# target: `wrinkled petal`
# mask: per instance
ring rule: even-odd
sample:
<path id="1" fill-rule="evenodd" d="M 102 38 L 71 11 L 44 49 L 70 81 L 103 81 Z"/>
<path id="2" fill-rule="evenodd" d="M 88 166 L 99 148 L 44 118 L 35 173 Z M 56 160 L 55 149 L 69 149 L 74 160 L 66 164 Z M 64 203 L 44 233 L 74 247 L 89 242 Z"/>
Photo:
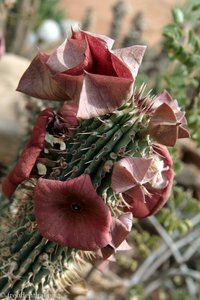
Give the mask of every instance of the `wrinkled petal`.
<path id="1" fill-rule="evenodd" d="M 139 203 L 139 201 L 144 203 L 145 202 L 145 198 L 146 196 L 144 190 L 142 186 L 136 186 L 124 192 L 123 195 L 124 199 L 126 200 L 132 198 L 130 199 L 134 199 L 134 201 L 138 201 Z"/>
<path id="2" fill-rule="evenodd" d="M 36 221 L 40 232 L 44 237 L 60 245 L 83 250 L 96 250 L 105 246 L 110 242 L 111 238 L 110 234 L 111 218 L 110 212 L 103 200 L 96 192 L 93 186 L 89 175 L 84 174 L 76 178 L 66 181 L 50 180 L 40 178 L 36 186 L 34 200 Z"/>
<path id="3" fill-rule="evenodd" d="M 157 142 L 167 146 L 174 146 L 176 143 L 178 136 L 178 126 L 176 117 L 172 109 L 168 104 L 164 103 L 158 107 L 151 118 L 149 124 L 149 132 L 152 138 Z"/>
<path id="4" fill-rule="evenodd" d="M 173 162 L 169 152 L 167 148 L 167 147 L 164 146 L 157 143 L 154 143 L 153 145 L 153 149 L 154 153 L 155 153 L 164 161 L 164 165 L 169 166 L 171 169 L 173 166 Z"/>
<path id="5" fill-rule="evenodd" d="M 135 76 L 136 78 L 140 66 L 145 52 L 146 50 L 146 46 L 143 46 L 135 45 L 133 46 L 114 50 L 113 52 L 121 61 L 125 63 L 125 64 L 129 69 L 132 74 L 132 75 L 135 80 Z"/>
<path id="6" fill-rule="evenodd" d="M 178 138 L 178 126 L 174 125 L 158 125 L 151 129 L 151 133 L 150 134 L 153 139 L 157 142 L 163 145 L 174 147 Z"/>
<path id="7" fill-rule="evenodd" d="M 28 179 L 37 159 L 42 151 L 45 137 L 46 129 L 49 123 L 50 123 L 54 116 L 52 108 L 47 108 L 39 114 L 38 118 L 35 124 L 29 141 L 24 149 L 21 154 L 15 166 L 5 179 L 2 185 L 2 191 L 7 197 L 11 197 L 18 185 L 27 179 Z"/>
<path id="8" fill-rule="evenodd" d="M 111 53 L 100 40 L 92 36 L 88 35 L 87 36 L 87 40 L 89 45 L 93 60 L 93 63 L 91 68 L 89 71 L 90 73 L 108 76 L 117 76 L 117 75 L 113 66 L 111 58 Z"/>
<path id="9" fill-rule="evenodd" d="M 154 102 L 152 108 L 153 109 L 155 110 L 156 109 L 161 105 L 164 103 L 168 104 L 169 106 L 173 105 L 171 106 L 175 105 L 177 109 L 177 107 L 176 104 L 175 104 L 173 99 L 169 93 L 165 90 L 157 96 L 154 100 Z"/>
<path id="10" fill-rule="evenodd" d="M 129 213 L 126 213 L 122 214 L 119 218 L 119 220 L 123 223 L 126 228 L 128 232 L 130 232 L 132 227 L 132 219 L 133 219 L 131 214 Z"/>
<path id="11" fill-rule="evenodd" d="M 157 96 L 154 101 L 153 105 L 151 107 L 152 116 L 151 116 L 149 124 L 149 128 L 148 128 L 150 136 L 157 142 L 164 145 L 169 146 L 174 146 L 178 138 L 185 138 L 189 137 L 189 133 L 185 127 L 187 125 L 187 121 L 185 117 L 185 112 L 182 112 L 179 107 L 177 101 L 173 99 L 167 91 L 164 92 Z"/>
<path id="12" fill-rule="evenodd" d="M 111 186 L 114 191 L 118 193 L 124 192 L 133 187 L 138 183 L 141 183 L 145 177 L 146 174 L 151 164 L 152 160 L 153 159 L 145 159 L 140 157 L 134 158 L 130 157 L 126 157 L 118 161 L 114 166 L 112 176 Z"/>
<path id="13" fill-rule="evenodd" d="M 125 211 L 131 211 L 134 217 L 139 218 L 144 218 L 156 213 L 157 212 L 164 206 L 168 199 L 170 195 L 172 188 L 173 183 L 174 173 L 172 169 L 172 160 L 168 151 L 167 148 L 161 145 L 156 144 L 154 147 L 154 151 L 159 155 L 162 160 L 163 158 L 165 170 L 164 169 L 163 174 L 167 181 L 167 185 L 162 189 L 157 189 L 153 188 L 150 184 L 147 184 L 146 187 L 149 193 L 147 196 L 145 193 L 145 201 L 141 199 L 135 198 L 135 194 L 131 195 L 131 192 L 129 191 L 123 194 L 124 199 L 127 201 L 130 206 L 130 208 L 125 208 Z"/>
<path id="14" fill-rule="evenodd" d="M 179 126 L 178 131 L 178 138 L 189 138 L 190 136 L 190 135 L 189 131 L 185 128 L 181 126 Z"/>
<path id="15" fill-rule="evenodd" d="M 26 70 L 21 78 L 16 91 L 22 92 L 30 96 L 42 99 L 61 100 L 67 100 L 69 97 L 66 92 L 65 89 L 54 80 L 52 72 L 49 68 L 46 63 L 49 57 L 47 54 L 39 53 L 31 63 L 27 70 Z"/>
<path id="16" fill-rule="evenodd" d="M 49 57 L 47 61 L 47 64 L 53 71 L 58 72 L 62 72 L 75 67 L 78 65 L 83 63 L 85 59 L 85 53 L 87 48 L 87 44 L 85 40 L 77 40 L 69 38 L 64 41 Z"/>
<path id="17" fill-rule="evenodd" d="M 78 124 L 77 115 L 77 110 L 78 108 L 76 103 L 72 101 L 68 101 L 70 102 L 65 102 L 61 108 L 59 109 L 58 113 L 63 119 L 66 123 L 70 125 L 75 126 Z"/>
<path id="18" fill-rule="evenodd" d="M 174 173 L 172 169 L 170 169 L 167 174 L 169 180 L 167 185 L 166 188 L 160 191 L 156 190 L 152 190 L 152 195 L 151 197 L 147 196 L 145 198 L 145 202 L 143 201 L 138 201 L 126 195 L 124 197 L 131 207 L 130 209 L 125 209 L 125 211 L 131 211 L 134 217 L 139 218 L 145 218 L 151 215 L 156 213 L 164 206 L 168 199 L 170 195 L 172 189 Z"/>
<path id="19" fill-rule="evenodd" d="M 129 99 L 132 91 L 132 86 L 133 82 L 130 80 L 117 77 L 109 77 L 102 75 L 91 74 L 86 72 L 86 73 L 81 92 L 79 102 L 79 106 L 77 116 L 83 119 L 88 119 L 94 117 L 100 116 L 112 112 L 119 107 L 126 101 Z"/>
<path id="20" fill-rule="evenodd" d="M 163 124 L 163 125 L 167 124 L 166 125 L 174 124 L 176 125 L 177 120 L 175 115 L 173 111 L 169 105 L 165 103 L 164 103 L 158 107 L 155 111 L 150 121 L 150 126 Z"/>
<path id="21" fill-rule="evenodd" d="M 111 49 L 115 41 L 111 38 L 107 36 L 104 35 L 91 33 L 87 31 L 81 31 L 83 34 L 92 36 L 96 38 L 101 40 L 108 48 L 109 49 Z"/>
<path id="22" fill-rule="evenodd" d="M 75 76 L 63 73 L 58 73 L 54 75 L 53 78 L 65 91 L 71 100 L 74 101 L 78 108 L 78 103 L 82 87 L 82 86 L 84 75 L 79 75 Z M 66 100 L 68 99 L 63 99 Z"/>
<path id="23" fill-rule="evenodd" d="M 123 62 L 116 56 L 111 54 L 111 58 L 113 67 L 118 77 L 125 78 L 130 80 L 134 80 L 134 78 L 131 73 L 131 72 Z"/>
<path id="24" fill-rule="evenodd" d="M 112 217 L 111 233 L 112 239 L 110 243 L 105 247 L 101 249 L 102 255 L 103 255 L 103 259 L 106 259 L 112 255 L 118 248 L 121 244 L 126 238 L 131 229 L 132 225 L 132 214 L 130 213 L 124 213 L 119 219 L 113 218 Z"/>

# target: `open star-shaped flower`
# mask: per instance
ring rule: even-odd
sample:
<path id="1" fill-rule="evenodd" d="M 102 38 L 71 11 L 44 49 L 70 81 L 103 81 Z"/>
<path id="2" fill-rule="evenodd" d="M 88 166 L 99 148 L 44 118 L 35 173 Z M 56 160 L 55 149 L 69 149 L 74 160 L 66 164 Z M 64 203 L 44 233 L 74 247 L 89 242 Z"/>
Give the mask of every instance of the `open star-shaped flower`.
<path id="1" fill-rule="evenodd" d="M 112 190 L 117 193 L 122 193 L 123 198 L 125 199 L 130 206 L 129 208 L 125 207 L 125 211 L 131 211 L 134 217 L 143 218 L 155 213 L 165 204 L 169 197 L 171 191 L 173 179 L 172 161 L 166 147 L 156 144 L 154 147 L 154 152 L 150 158 L 134 157 L 127 157 L 120 160 L 115 164 L 112 175 Z"/>
<path id="2" fill-rule="evenodd" d="M 83 173 L 83 175 L 67 181 L 50 180 L 41 178 L 39 179 L 35 189 L 34 204 L 35 202 L 35 213 L 38 229 L 43 236 L 50 240 L 55 242 L 60 245 L 83 250 L 97 250 L 107 245 L 111 240 L 110 230 L 111 222 L 111 216 L 108 208 L 101 197 L 96 192 L 93 186 L 89 175 Z"/>

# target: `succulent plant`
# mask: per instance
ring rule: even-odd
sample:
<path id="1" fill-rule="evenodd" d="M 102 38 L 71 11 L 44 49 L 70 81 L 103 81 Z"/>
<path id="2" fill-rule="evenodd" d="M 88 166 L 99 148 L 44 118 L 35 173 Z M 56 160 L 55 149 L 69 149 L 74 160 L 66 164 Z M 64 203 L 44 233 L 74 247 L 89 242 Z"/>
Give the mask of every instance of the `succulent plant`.
<path id="1" fill-rule="evenodd" d="M 2 273 L 0 280 L 0 290 L 3 295 L 23 293 L 24 300 L 34 293 L 41 294 L 50 287 L 54 291 L 57 283 L 67 271 L 71 262 L 87 259 L 91 256 L 91 262 L 100 268 L 117 250 L 124 250 L 128 248 L 126 238 L 131 229 L 132 217 L 143 218 L 155 213 L 165 204 L 169 197 L 173 181 L 172 161 L 166 146 L 173 146 L 178 138 L 187 137 L 186 120 L 176 101 L 165 91 L 156 97 L 152 97 L 148 94 L 144 95 L 144 85 L 137 91 L 133 86 L 146 46 L 135 46 L 111 51 L 113 41 L 107 37 L 81 31 L 72 33 L 72 37 L 68 39 L 50 55 L 39 53 L 21 78 L 18 90 L 32 96 L 43 99 L 60 101 L 60 108 L 56 110 L 51 106 L 40 112 L 32 131 L 31 136 L 14 167 L 4 180 L 2 187 L 4 194 L 13 200 L 9 231 L 3 238 L 0 259 L 0 269 Z"/>

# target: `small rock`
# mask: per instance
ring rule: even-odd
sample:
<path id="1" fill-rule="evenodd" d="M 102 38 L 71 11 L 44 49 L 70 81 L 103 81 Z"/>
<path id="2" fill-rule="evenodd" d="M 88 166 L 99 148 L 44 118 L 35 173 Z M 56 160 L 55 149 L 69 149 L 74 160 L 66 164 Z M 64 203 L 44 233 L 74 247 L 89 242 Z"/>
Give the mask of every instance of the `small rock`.
<path id="1" fill-rule="evenodd" d="M 26 118 L 25 100 L 27 97 L 21 93 L 15 91 L 18 84 L 20 78 L 25 70 L 28 66 L 30 62 L 26 59 L 17 56 L 13 54 L 4 54 L 0 62 L 0 76 L 1 80 L 0 91 L 0 151 L 0 163 L 7 165 L 13 161 L 17 154 L 17 150 L 20 144 L 21 138 L 24 131 L 25 124 Z"/>
<path id="2" fill-rule="evenodd" d="M 181 147 L 181 156 L 182 160 L 186 163 L 191 163 L 200 168 L 200 150 L 197 146 L 195 142 L 189 139 L 182 139 L 184 140 L 180 140 L 179 143 Z"/>
<path id="3" fill-rule="evenodd" d="M 191 187 L 194 188 L 199 188 L 200 190 L 200 171 L 198 168 L 191 164 L 186 164 L 179 174 L 176 175 L 176 181 L 183 186 L 187 188 Z"/>
<path id="4" fill-rule="evenodd" d="M 61 31 L 60 27 L 56 21 L 49 19 L 47 19 L 42 23 L 38 29 L 37 34 L 40 40 L 47 43 L 53 43 L 59 41 L 62 37 Z"/>

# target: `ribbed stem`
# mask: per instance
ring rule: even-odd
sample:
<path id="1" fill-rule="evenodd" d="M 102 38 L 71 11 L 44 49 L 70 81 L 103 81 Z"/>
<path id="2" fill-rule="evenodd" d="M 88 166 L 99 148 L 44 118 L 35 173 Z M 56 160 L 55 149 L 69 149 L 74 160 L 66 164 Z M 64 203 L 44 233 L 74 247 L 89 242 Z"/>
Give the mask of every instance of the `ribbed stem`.
<path id="1" fill-rule="evenodd" d="M 66 151 L 62 153 L 54 149 L 47 154 L 43 153 L 49 162 L 56 159 L 53 164 L 49 163 L 46 178 L 53 172 L 53 166 L 57 164 L 60 159 L 64 160 L 66 166 L 59 169 L 60 174 L 55 178 L 65 181 L 78 176 L 84 173 L 89 173 L 96 191 L 109 205 L 115 203 L 116 199 L 111 188 L 111 176 L 112 168 L 115 162 L 125 156 L 142 156 L 150 151 L 151 146 L 146 136 L 141 138 L 137 133 L 141 130 L 140 116 L 138 111 L 133 109 L 131 101 L 111 115 L 104 116 L 99 119 L 94 119 L 82 121 L 74 130 L 72 137 L 66 139 Z M 27 199 L 22 201 L 19 205 L 17 216 L 12 223 L 13 232 L 7 237 L 4 243 L 4 253 L 0 257 L 0 266 L 2 274 L 0 278 L 0 291 L 6 293 L 18 293 L 23 292 L 27 295 L 35 291 L 42 291 L 45 286 L 54 286 L 56 278 L 66 270 L 68 261 L 73 260 L 70 249 L 59 246 L 52 242 L 47 240 L 40 235 L 37 229 L 34 216 L 33 199 L 33 195 Z"/>

